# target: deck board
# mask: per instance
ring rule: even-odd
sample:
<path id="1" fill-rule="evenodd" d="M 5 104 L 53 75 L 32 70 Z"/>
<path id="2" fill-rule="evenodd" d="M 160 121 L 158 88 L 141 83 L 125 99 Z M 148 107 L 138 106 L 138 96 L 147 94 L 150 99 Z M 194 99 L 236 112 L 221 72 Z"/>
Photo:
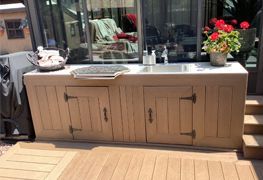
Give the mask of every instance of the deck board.
<path id="1" fill-rule="evenodd" d="M 153 175 L 153 180 L 165 180 L 167 176 L 167 172 L 168 160 L 168 156 L 166 155 L 161 155 L 157 157 L 156 162 L 156 163 Z"/>
<path id="2" fill-rule="evenodd" d="M 156 160 L 156 156 L 151 154 L 150 155 L 146 155 L 143 162 L 140 174 L 138 179 L 141 180 L 151 180 L 152 178 L 155 167 Z"/>
<path id="3" fill-rule="evenodd" d="M 169 156 L 168 166 L 167 173 L 167 179 L 170 180 L 180 180 L 181 178 L 181 159 L 174 157 Z"/>
<path id="4" fill-rule="evenodd" d="M 58 179 L 62 172 L 65 168 L 71 161 L 73 159 L 77 152 L 69 151 L 59 151 L 49 150 L 31 149 L 27 149 L 21 148 L 19 144 L 14 145 L 6 154 L 0 157 L 0 179 L 32 179 L 36 180 L 43 179 Z"/>
<path id="5" fill-rule="evenodd" d="M 196 160 L 194 161 L 195 167 L 195 179 L 198 180 L 209 180 L 209 176 L 208 165 L 207 161 L 201 160 Z"/>
<path id="6" fill-rule="evenodd" d="M 129 166 L 128 170 L 125 177 L 125 180 L 129 180 L 138 179 L 142 165 L 144 157 L 144 155 L 140 153 L 139 154 L 135 154 L 132 159 Z"/>
<path id="7" fill-rule="evenodd" d="M 133 154 L 123 153 L 119 161 L 113 174 L 112 179 L 117 180 L 122 180 L 124 179 L 129 167 L 133 156 L 131 155 Z"/>
<path id="8" fill-rule="evenodd" d="M 117 180 L 130 179 L 134 180 L 138 179 L 142 180 L 155 179 L 160 180 L 164 179 L 179 180 L 189 179 L 198 180 L 206 180 L 210 179 L 215 180 L 219 179 L 226 180 L 261 180 L 263 177 L 263 161 L 254 161 L 242 159 L 236 152 L 223 152 L 192 150 L 173 148 L 165 148 L 129 146 L 94 144 L 83 143 L 78 146 L 74 143 L 68 143 L 63 145 L 59 144 L 39 143 L 31 143 L 23 144 L 19 143 L 5 155 L 0 157 L 0 179 L 41 179 L 80 180 L 84 179 L 101 180 Z M 17 155 L 27 156 L 27 162 L 19 161 L 14 161 Z M 51 164 L 41 160 L 44 158 L 54 158 Z M 39 156 L 42 163 L 34 163 Z M 30 156 L 34 161 L 30 160 Z M 59 162 L 56 158 L 60 158 Z"/>

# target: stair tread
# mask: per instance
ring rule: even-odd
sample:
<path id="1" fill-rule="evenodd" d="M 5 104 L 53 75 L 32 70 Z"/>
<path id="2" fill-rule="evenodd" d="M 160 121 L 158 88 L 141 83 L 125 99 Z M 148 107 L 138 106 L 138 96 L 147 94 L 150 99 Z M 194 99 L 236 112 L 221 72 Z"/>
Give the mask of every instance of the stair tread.
<path id="1" fill-rule="evenodd" d="M 263 115 L 245 115 L 245 125 L 262 125 L 263 127 Z"/>
<path id="2" fill-rule="evenodd" d="M 263 96 L 247 96 L 246 101 L 246 105 L 263 105 Z"/>
<path id="3" fill-rule="evenodd" d="M 246 147 L 256 147 L 263 148 L 263 135 L 243 135 L 243 140 Z"/>

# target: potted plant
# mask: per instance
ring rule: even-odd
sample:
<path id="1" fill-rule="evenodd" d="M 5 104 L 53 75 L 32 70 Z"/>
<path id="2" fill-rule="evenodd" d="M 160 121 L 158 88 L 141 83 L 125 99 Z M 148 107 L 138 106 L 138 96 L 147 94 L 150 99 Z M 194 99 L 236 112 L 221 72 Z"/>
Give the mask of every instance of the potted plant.
<path id="1" fill-rule="evenodd" d="M 231 22 L 231 23 L 236 29 L 240 34 L 239 36 L 239 40 L 241 44 L 241 46 L 238 54 L 232 54 L 238 62 L 239 61 L 245 68 L 246 64 L 246 61 L 248 57 L 250 52 L 255 46 L 257 31 L 257 29 L 255 28 L 250 28 L 251 26 L 248 21 L 244 21 L 239 24 L 238 25 L 238 21 L 236 19 L 232 19 Z"/>
<path id="2" fill-rule="evenodd" d="M 255 41 L 257 33 L 257 31 L 255 27 L 259 27 L 261 17 L 262 9 L 262 1 L 260 0 L 233 0 L 229 1 L 223 0 L 219 0 L 220 4 L 227 13 L 232 20 L 231 23 L 240 33 L 240 42 L 241 44 L 240 53 L 236 54 L 234 54 L 235 58 L 242 64 L 245 66 L 247 57 L 249 53 L 255 46 Z M 242 22 L 239 26 L 237 22 Z M 234 17 L 235 19 L 232 18 Z"/>
<path id="3" fill-rule="evenodd" d="M 216 66 L 223 66 L 226 64 L 227 58 L 227 54 L 231 52 L 239 52 L 241 45 L 239 41 L 239 35 L 240 33 L 236 30 L 235 30 L 233 26 L 229 24 L 226 24 L 224 20 L 218 20 L 214 18 L 210 21 L 213 27 L 211 28 L 207 26 L 204 29 L 204 34 L 205 34 L 207 38 L 206 39 L 203 43 L 203 48 L 206 52 L 210 54 L 210 59 L 211 65 Z"/>
<path id="4" fill-rule="evenodd" d="M 251 26 L 249 22 L 247 21 L 242 21 L 239 25 L 238 22 L 236 19 L 233 19 L 229 22 L 235 27 L 238 32 L 239 30 L 240 36 L 240 41 L 241 45 L 240 52 L 247 52 L 251 51 L 254 47 L 255 46 L 255 42 L 257 30 L 256 28 L 250 28 Z"/>
<path id="5" fill-rule="evenodd" d="M 22 20 L 20 25 L 20 29 L 23 29 L 24 34 L 30 34 L 30 32 L 28 24 L 27 18 L 26 18 Z"/>
<path id="6" fill-rule="evenodd" d="M 251 51 L 254 47 L 255 46 L 256 32 L 257 31 L 256 28 L 250 28 L 249 30 L 250 24 L 246 21 L 244 21 L 240 23 L 240 28 L 242 29 L 238 29 L 238 30 L 240 34 L 240 41 L 241 45 L 240 52 L 247 52 Z"/>
<path id="7" fill-rule="evenodd" d="M 0 37 L 4 35 L 5 29 L 4 28 L 0 26 Z"/>
<path id="8" fill-rule="evenodd" d="M 3 21 L 0 21 L 0 37 L 3 36 L 5 31 L 5 27 Z"/>
<path id="9" fill-rule="evenodd" d="M 23 30 L 24 34 L 27 34 L 25 35 L 30 34 L 30 31 L 28 26 L 24 27 Z"/>

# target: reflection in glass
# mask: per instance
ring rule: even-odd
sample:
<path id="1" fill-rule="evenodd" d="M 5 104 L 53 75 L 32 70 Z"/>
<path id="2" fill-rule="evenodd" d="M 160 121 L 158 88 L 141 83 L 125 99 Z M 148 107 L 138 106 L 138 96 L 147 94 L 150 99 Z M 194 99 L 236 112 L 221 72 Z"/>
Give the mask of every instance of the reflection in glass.
<path id="1" fill-rule="evenodd" d="M 197 30 L 197 2 L 199 1 L 193 0 L 145 0 L 143 11 L 144 15 L 144 27 L 145 46 L 151 46 L 155 49 L 155 53 L 157 57 L 157 61 L 162 61 L 163 60 L 162 56 L 167 52 L 168 60 L 169 62 L 173 62 L 192 61 L 196 58 Z M 147 49 L 146 47 L 143 49 Z"/>
<path id="2" fill-rule="evenodd" d="M 123 62 L 132 61 L 138 61 L 138 48 L 137 27 L 136 4 L 136 0 L 86 0 L 87 4 L 88 11 L 89 17 L 89 27 L 92 45 L 92 52 L 94 61 L 100 61 L 104 62 L 113 61 Z"/>
<path id="3" fill-rule="evenodd" d="M 69 63 L 79 63 L 85 61 L 89 58 L 88 53 L 87 43 L 85 39 L 84 21 L 82 4 L 82 0 L 39 0 L 40 14 L 42 24 L 42 28 L 44 29 L 43 34 L 45 46 L 49 47 L 70 48 L 70 54 Z"/>

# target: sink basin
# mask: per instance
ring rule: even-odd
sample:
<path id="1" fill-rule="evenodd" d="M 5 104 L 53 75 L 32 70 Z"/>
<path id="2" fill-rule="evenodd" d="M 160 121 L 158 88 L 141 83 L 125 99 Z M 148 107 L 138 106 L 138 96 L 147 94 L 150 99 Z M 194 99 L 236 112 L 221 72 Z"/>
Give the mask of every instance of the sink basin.
<path id="1" fill-rule="evenodd" d="M 189 72 L 190 70 L 190 64 L 176 64 L 170 65 L 170 64 L 168 65 L 163 65 L 147 66 L 145 67 L 139 72 L 144 73 L 166 73 L 183 72 Z"/>

